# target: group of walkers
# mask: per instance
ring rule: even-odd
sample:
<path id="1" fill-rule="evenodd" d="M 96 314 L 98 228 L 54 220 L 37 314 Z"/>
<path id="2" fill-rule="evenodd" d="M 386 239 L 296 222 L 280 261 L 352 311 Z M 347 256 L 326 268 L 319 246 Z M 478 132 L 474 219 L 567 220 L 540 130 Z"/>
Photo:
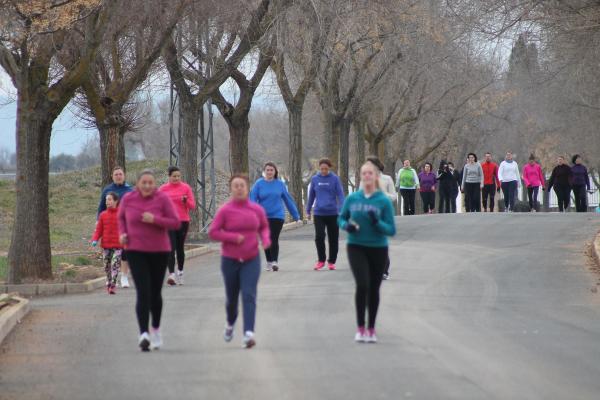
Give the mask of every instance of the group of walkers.
<path id="1" fill-rule="evenodd" d="M 465 209 L 470 212 L 488 211 L 493 212 L 495 192 L 503 190 L 506 210 L 513 210 L 517 191 L 522 179 L 528 190 L 530 206 L 534 209 L 539 188 L 556 189 L 561 212 L 568 207 L 570 191 L 574 190 L 578 211 L 585 211 L 585 191 L 590 189 L 588 173 L 579 156 L 573 156 L 574 167 L 569 167 L 561 156 L 546 185 L 540 166 L 532 155 L 521 176 L 510 151 L 499 166 L 493 162 L 490 153 L 486 153 L 484 162 L 479 163 L 475 154 L 470 153 L 461 174 L 451 162 L 442 161 L 436 174 L 430 162 L 418 174 L 406 159 L 396 178 L 383 174 L 384 166 L 377 157 L 369 157 L 360 169 L 360 188 L 345 198 L 341 180 L 331 171 L 332 162 L 325 158 L 319 160 L 319 169 L 310 182 L 305 214 L 314 220 L 317 259 L 313 269 L 335 271 L 338 252 L 339 228 L 347 232 L 347 257 L 355 282 L 356 342 L 377 342 L 375 327 L 382 281 L 389 278 L 388 238 L 396 233 L 393 202 L 397 201 L 397 188 L 404 201 L 404 215 L 413 215 L 415 195 L 419 189 L 425 213 L 434 213 L 436 190 L 440 196 L 439 212 L 456 213 L 456 199 L 459 190 L 465 194 Z M 108 294 L 115 294 L 119 273 L 123 289 L 128 287 L 127 263 L 136 288 L 136 313 L 140 332 L 139 347 L 144 351 L 161 348 L 160 322 L 162 311 L 162 289 L 168 268 L 167 285 L 183 285 L 184 247 L 190 220 L 189 212 L 197 206 L 191 188 L 181 180 L 181 173 L 177 167 L 168 168 L 169 182 L 158 188 L 153 171 L 145 170 L 139 174 L 134 188 L 126 184 L 124 170 L 117 166 L 113 171 L 113 183 L 103 190 L 98 212 L 98 220 L 92 240 L 94 247 L 102 240 Z M 260 246 L 264 249 L 266 261 L 265 271 L 279 272 L 279 237 L 288 211 L 294 221 L 300 220 L 299 211 L 284 182 L 280 180 L 277 166 L 270 161 L 264 165 L 263 176 L 252 185 L 246 175 L 233 175 L 229 181 L 230 198 L 216 213 L 208 232 L 210 239 L 221 242 L 221 271 L 225 288 L 226 322 L 223 338 L 227 343 L 233 339 L 240 297 L 243 310 L 243 347 L 250 348 L 256 344 L 255 327 L 257 287 L 261 271 Z"/>
<path id="2" fill-rule="evenodd" d="M 567 165 L 564 157 L 560 156 L 547 183 L 541 167 L 532 153 L 521 174 L 517 162 L 513 160 L 513 152 L 507 152 L 504 159 L 499 165 L 493 161 L 491 153 L 486 152 L 484 162 L 479 162 L 476 154 L 469 153 L 462 171 L 457 171 L 451 162 L 441 161 L 437 173 L 433 172 L 432 164 L 428 162 L 424 164 L 421 172 L 417 173 L 411 166 L 409 160 L 405 160 L 396 177 L 396 187 L 403 199 L 403 215 L 415 215 L 415 194 L 418 189 L 422 200 L 424 214 L 434 213 L 436 192 L 440 193 L 438 213 L 455 213 L 458 193 L 463 193 L 466 212 L 482 212 L 494 212 L 495 194 L 502 190 L 505 212 L 513 212 L 523 183 L 527 190 L 529 210 L 533 212 L 539 211 L 538 197 L 540 189 L 550 191 L 553 187 L 558 200 L 559 212 L 566 212 L 569 207 L 572 190 L 575 200 L 576 212 L 586 212 L 588 207 L 587 202 L 587 192 L 592 193 L 588 170 L 582 163 L 581 155 L 572 156 L 572 166 Z"/>

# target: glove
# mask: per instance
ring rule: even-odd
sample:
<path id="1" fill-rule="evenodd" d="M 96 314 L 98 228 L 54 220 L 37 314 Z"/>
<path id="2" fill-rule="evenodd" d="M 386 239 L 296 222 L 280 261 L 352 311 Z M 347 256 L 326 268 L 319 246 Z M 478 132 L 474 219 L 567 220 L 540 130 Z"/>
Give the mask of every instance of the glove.
<path id="1" fill-rule="evenodd" d="M 378 223 L 379 219 L 375 211 L 373 210 L 369 210 L 368 213 L 368 215 L 372 224 L 375 225 Z"/>
<path id="2" fill-rule="evenodd" d="M 354 233 L 358 231 L 358 227 L 355 223 L 351 222 L 348 222 L 345 228 L 345 230 L 349 233 Z"/>
<path id="3" fill-rule="evenodd" d="M 98 243 L 98 241 L 92 241 L 91 244 L 93 247 L 96 247 Z"/>

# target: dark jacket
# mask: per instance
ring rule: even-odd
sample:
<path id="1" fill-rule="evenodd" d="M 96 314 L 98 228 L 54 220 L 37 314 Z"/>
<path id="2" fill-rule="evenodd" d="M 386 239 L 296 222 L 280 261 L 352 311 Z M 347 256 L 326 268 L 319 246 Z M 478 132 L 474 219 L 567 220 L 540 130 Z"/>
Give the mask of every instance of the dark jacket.
<path id="1" fill-rule="evenodd" d="M 587 168 L 581 164 L 576 164 L 571 168 L 572 178 L 572 182 L 571 180 L 572 185 L 586 185 L 588 191 L 590 188 L 590 181 Z"/>
<path id="2" fill-rule="evenodd" d="M 548 192 L 554 185 L 565 186 L 570 186 L 571 182 L 572 174 L 571 167 L 565 164 L 561 165 L 557 165 L 553 170 L 551 176 L 548 181 Z"/>

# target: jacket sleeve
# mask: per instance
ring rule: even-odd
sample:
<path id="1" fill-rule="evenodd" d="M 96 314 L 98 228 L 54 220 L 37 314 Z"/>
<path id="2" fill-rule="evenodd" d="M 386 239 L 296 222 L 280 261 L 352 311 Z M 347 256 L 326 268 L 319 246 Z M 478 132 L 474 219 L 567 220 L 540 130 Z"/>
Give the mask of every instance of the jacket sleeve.
<path id="1" fill-rule="evenodd" d="M 386 201 L 384 206 L 382 210 L 381 218 L 380 218 L 375 226 L 377 230 L 387 236 L 393 236 L 396 234 L 396 230 L 394 218 L 394 213 L 392 205 L 390 201 Z"/>
<path id="2" fill-rule="evenodd" d="M 249 197 L 252 202 L 258 203 L 259 201 L 259 181 L 257 181 L 252 187 L 250 192 Z"/>
<path id="3" fill-rule="evenodd" d="M 215 241 L 237 243 L 240 234 L 224 230 L 224 226 L 226 217 L 226 211 L 222 208 L 217 211 L 217 212 L 209 228 L 208 234 L 210 239 Z"/>
<path id="4" fill-rule="evenodd" d="M 128 233 L 126 217 L 126 211 L 127 198 L 123 198 L 120 203 L 118 209 L 117 217 L 118 221 L 118 225 L 119 235 Z"/>
<path id="5" fill-rule="evenodd" d="M 494 177 L 494 181 L 495 181 L 497 187 L 500 187 L 501 185 L 500 181 L 498 177 L 498 165 L 495 165 L 493 172 Z"/>
<path id="6" fill-rule="evenodd" d="M 341 204 L 342 206 L 345 200 L 345 195 L 343 190 L 341 181 L 339 177 L 336 177 L 336 188 L 337 194 L 336 192 L 338 209 L 339 210 Z"/>
<path id="7" fill-rule="evenodd" d="M 498 178 L 500 182 L 503 182 L 503 179 L 504 165 L 505 164 L 501 163 L 498 170 Z"/>
<path id="8" fill-rule="evenodd" d="M 555 167 L 552 171 L 552 172 L 547 184 L 547 189 L 549 192 L 554 183 L 555 177 L 556 168 Z"/>
<path id="9" fill-rule="evenodd" d="M 480 180 L 479 183 L 480 183 L 480 187 L 483 187 L 485 182 L 485 180 L 484 176 L 483 169 L 480 163 L 477 163 L 478 167 L 478 171 Z"/>
<path id="10" fill-rule="evenodd" d="M 391 176 L 389 180 L 386 179 L 386 193 L 391 202 L 395 202 L 397 201 L 397 197 L 398 195 L 394 185 L 393 178 L 392 180 Z"/>
<path id="11" fill-rule="evenodd" d="M 269 224 L 264 210 L 261 206 L 257 210 L 259 221 L 259 233 L 261 241 L 263 248 L 267 248 L 271 245 Z"/>
<path id="12" fill-rule="evenodd" d="M 419 189 L 420 187 L 420 180 L 418 175 L 415 169 L 412 170 L 413 174 L 415 183 L 415 189 Z"/>
<path id="13" fill-rule="evenodd" d="M 523 169 L 522 174 L 522 178 L 524 182 L 526 187 L 528 187 L 530 186 L 530 182 L 527 176 L 528 172 L 528 166 L 525 166 Z M 537 171 L 536 172 L 537 174 Z"/>
<path id="14" fill-rule="evenodd" d="M 349 201 L 347 197 L 344 202 L 342 208 L 338 217 L 338 225 L 341 229 L 345 230 L 348 224 L 350 217 L 349 205 Z"/>
<path id="15" fill-rule="evenodd" d="M 98 241 L 103 235 L 103 228 L 104 222 L 103 224 L 103 219 L 101 216 L 98 219 L 95 230 L 92 236 L 92 241 Z"/>
<path id="16" fill-rule="evenodd" d="M 106 210 L 106 188 L 104 188 L 101 193 L 101 195 L 97 212 L 97 220 L 98 220 L 101 213 L 105 210 Z"/>
<path id="17" fill-rule="evenodd" d="M 307 214 L 311 214 L 312 209 L 315 198 L 314 179 L 311 178 L 309 190 L 308 198 L 306 206 L 306 212 Z"/>
<path id="18" fill-rule="evenodd" d="M 176 230 L 180 228 L 181 222 L 178 216 L 174 206 L 172 202 L 168 196 L 164 195 L 161 200 L 162 202 L 162 208 L 161 206 L 162 215 L 154 215 L 154 224 L 169 230 Z"/>
<path id="19" fill-rule="evenodd" d="M 300 218 L 298 210 L 295 203 L 293 199 L 289 193 L 286 186 L 282 182 L 282 197 L 285 204 L 293 219 L 295 220 L 299 220 Z"/>
<path id="20" fill-rule="evenodd" d="M 196 207 L 196 202 L 193 191 L 192 192 L 191 186 L 187 185 L 186 189 L 187 193 L 186 195 L 187 197 L 187 201 L 186 203 L 189 210 L 194 210 Z"/>

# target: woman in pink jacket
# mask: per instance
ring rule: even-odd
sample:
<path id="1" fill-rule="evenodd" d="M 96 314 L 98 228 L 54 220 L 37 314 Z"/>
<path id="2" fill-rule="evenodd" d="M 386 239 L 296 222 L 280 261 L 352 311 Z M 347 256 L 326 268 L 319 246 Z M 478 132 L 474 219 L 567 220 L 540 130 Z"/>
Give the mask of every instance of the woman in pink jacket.
<path id="1" fill-rule="evenodd" d="M 149 351 L 150 348 L 157 349 L 162 346 L 162 338 L 159 330 L 162 311 L 162 303 L 161 289 L 163 285 L 169 255 L 171 248 L 168 231 L 179 229 L 180 222 L 172 203 L 165 194 L 157 190 L 155 176 L 151 170 L 143 170 L 138 177 L 135 190 L 127 194 L 121 201 L 118 213 L 118 221 L 120 236 L 120 243 L 126 248 L 131 271 L 135 284 L 137 297 L 136 302 L 136 311 L 140 332 L 139 345 L 142 351 Z M 150 315 L 152 316 L 152 329 L 148 335 Z"/>
<path id="2" fill-rule="evenodd" d="M 184 246 L 189 227 L 190 219 L 189 212 L 195 209 L 196 205 L 194 194 L 190 186 L 186 183 L 182 181 L 180 169 L 175 166 L 170 166 L 168 169 L 169 182 L 161 186 L 159 190 L 167 195 L 171 200 L 182 224 L 179 229 L 169 231 L 169 235 L 172 248 L 168 263 L 169 275 L 166 283 L 172 286 L 178 284 L 183 286 L 183 272 L 185 257 L 185 251 Z M 175 256 L 177 259 L 178 270 L 175 276 Z"/>
<path id="3" fill-rule="evenodd" d="M 238 301 L 240 289 L 242 293 L 244 335 L 243 342 L 243 347 L 250 348 L 255 345 L 254 332 L 257 286 L 260 274 L 259 237 L 265 250 L 270 247 L 270 235 L 269 226 L 264 209 L 259 205 L 249 201 L 249 182 L 247 177 L 242 175 L 234 175 L 230 180 L 231 199 L 218 210 L 209 229 L 209 237 L 214 240 L 222 242 L 222 250 L 221 269 L 224 281 L 226 293 L 226 303 L 227 323 L 224 334 L 224 340 L 229 343 L 233 338 L 234 325 L 238 314 Z"/>
<path id="4" fill-rule="evenodd" d="M 532 153 L 529 158 L 529 162 L 524 166 L 522 176 L 524 182 L 527 188 L 529 204 L 531 211 L 538 211 L 538 203 L 537 199 L 540 187 L 545 187 L 545 183 L 544 176 L 541 169 L 540 165 L 535 161 L 535 157 Z"/>

